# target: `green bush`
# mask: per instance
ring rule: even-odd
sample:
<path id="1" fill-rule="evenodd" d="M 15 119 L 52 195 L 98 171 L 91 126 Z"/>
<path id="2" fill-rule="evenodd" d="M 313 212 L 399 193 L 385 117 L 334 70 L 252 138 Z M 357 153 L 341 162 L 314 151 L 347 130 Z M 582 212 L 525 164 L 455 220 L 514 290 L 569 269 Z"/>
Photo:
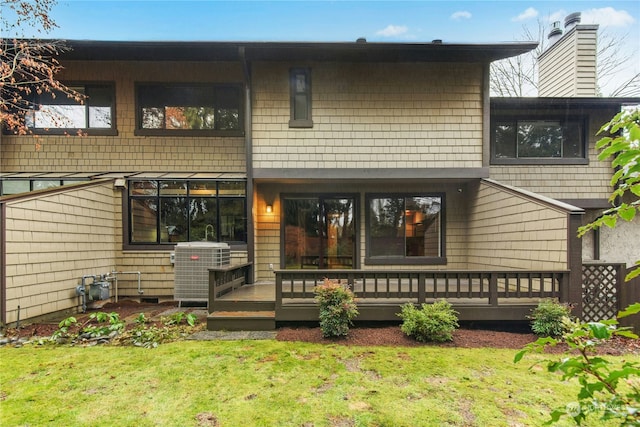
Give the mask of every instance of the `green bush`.
<path id="1" fill-rule="evenodd" d="M 319 318 L 321 331 L 324 337 L 338 337 L 347 335 L 353 319 L 358 315 L 358 312 L 353 292 L 348 287 L 335 280 L 325 279 L 323 284 L 316 286 L 314 290 L 316 302 L 320 304 L 320 311 Z"/>
<path id="2" fill-rule="evenodd" d="M 571 306 L 561 303 L 553 299 L 541 300 L 538 305 L 528 317 L 531 321 L 531 328 L 534 333 L 539 336 L 544 336 L 559 337 L 566 332 L 566 319 L 570 319 Z"/>
<path id="3" fill-rule="evenodd" d="M 458 314 L 446 300 L 437 301 L 432 304 L 423 304 L 419 310 L 413 303 L 407 303 L 401 306 L 401 312 L 397 315 L 402 318 L 401 331 L 407 335 L 412 337 L 421 342 L 440 342 L 451 341 L 453 338 L 453 332 L 459 327 L 458 320 Z"/>

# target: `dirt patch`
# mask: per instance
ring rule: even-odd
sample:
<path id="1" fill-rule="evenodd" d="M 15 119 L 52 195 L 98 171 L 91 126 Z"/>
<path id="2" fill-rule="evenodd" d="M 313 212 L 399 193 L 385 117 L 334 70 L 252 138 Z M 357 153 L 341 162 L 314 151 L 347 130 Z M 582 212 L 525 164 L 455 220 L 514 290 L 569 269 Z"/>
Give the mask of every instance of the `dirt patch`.
<path id="1" fill-rule="evenodd" d="M 127 300 L 123 300 L 116 303 L 107 303 L 99 308 L 87 310 L 87 312 L 75 314 L 71 315 L 77 319 L 77 325 L 82 325 L 87 321 L 92 313 L 102 312 L 109 313 L 115 312 L 129 326 L 134 325 L 134 320 L 139 314 L 143 313 L 147 319 L 151 320 L 153 324 L 160 325 L 160 317 L 166 313 L 178 311 L 177 306 L 177 302 L 172 301 L 161 303 L 139 303 L 135 301 Z M 20 325 L 20 329 L 10 328 L 5 331 L 5 335 L 18 338 L 45 337 L 51 336 L 59 327 L 60 318 L 43 322 L 28 323 Z M 201 308 L 181 307 L 179 311 L 198 313 L 199 321 L 202 322 L 206 321 L 206 312 Z M 74 332 L 72 327 L 69 332 Z"/>

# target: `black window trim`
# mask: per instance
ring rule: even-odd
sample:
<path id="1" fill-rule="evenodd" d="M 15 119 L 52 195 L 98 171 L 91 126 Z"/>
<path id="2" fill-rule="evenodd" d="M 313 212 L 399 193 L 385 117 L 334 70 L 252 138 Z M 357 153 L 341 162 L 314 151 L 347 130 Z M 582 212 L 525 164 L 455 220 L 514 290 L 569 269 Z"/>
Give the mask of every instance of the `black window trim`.
<path id="1" fill-rule="evenodd" d="M 193 179 L 169 178 L 165 179 L 159 178 L 137 178 L 133 177 L 127 180 L 127 187 L 126 191 L 122 191 L 122 239 L 123 244 L 122 246 L 124 251 L 173 251 L 178 242 L 156 243 L 140 243 L 142 242 L 131 243 L 131 237 L 130 233 L 131 227 L 130 203 L 131 197 L 129 194 L 130 181 L 186 181 L 190 182 L 195 181 L 218 181 L 225 182 L 236 181 L 245 183 L 245 194 L 244 199 L 245 211 L 246 231 L 248 234 L 248 223 L 250 219 L 247 212 L 247 199 L 248 197 L 246 193 L 247 183 L 247 179 Z M 227 242 L 232 251 L 246 251 L 248 247 L 248 242 L 232 241 Z M 234 198 L 239 199 L 241 196 L 216 195 L 215 198 L 230 199 Z M 155 196 L 139 196 L 139 198 L 152 197 L 161 197 L 157 195 Z"/>
<path id="2" fill-rule="evenodd" d="M 62 81 L 65 86 L 72 88 L 75 86 L 82 86 L 86 88 L 88 86 L 106 86 L 110 88 L 112 92 L 112 100 L 111 111 L 112 115 L 111 120 L 111 128 L 90 128 L 85 127 L 81 128 L 37 128 L 39 127 L 28 128 L 30 133 L 36 135 L 54 135 L 77 136 L 118 136 L 118 131 L 116 117 L 116 86 L 114 81 Z M 8 134 L 12 133 L 3 127 L 3 133 Z M 33 104 L 37 104 L 37 97 Z M 86 101 L 83 105 L 87 106 Z"/>
<path id="3" fill-rule="evenodd" d="M 443 265 L 447 264 L 446 247 L 446 193 L 442 192 L 412 192 L 408 193 L 404 192 L 387 192 L 383 193 L 365 193 L 365 254 L 364 265 Z M 393 197 L 401 198 L 414 197 L 440 197 L 442 202 L 440 214 L 440 246 L 441 256 L 438 257 L 376 256 L 370 256 L 371 247 L 370 236 L 370 200 L 378 198 L 391 198 Z"/>
<path id="4" fill-rule="evenodd" d="M 524 112 L 492 113 L 490 124 L 490 144 L 491 154 L 490 165 L 589 165 L 589 139 L 588 130 L 589 128 L 588 117 L 584 115 L 547 114 L 542 115 L 538 114 Z M 495 136 L 494 127 L 497 122 L 504 121 L 515 121 L 516 123 L 520 121 L 548 121 L 572 122 L 577 122 L 581 123 L 582 133 L 582 140 L 584 157 L 575 158 L 547 158 L 543 157 L 531 158 L 498 158 L 495 154 Z"/>
<path id="5" fill-rule="evenodd" d="M 311 72 L 311 68 L 307 67 L 294 67 L 289 70 L 289 80 L 290 102 L 290 113 L 289 128 L 313 128 L 312 111 L 312 91 Z M 304 74 L 306 83 L 306 94 L 307 98 L 306 107 L 307 119 L 295 119 L 295 93 L 296 95 L 295 86 L 295 80 L 294 76 L 298 74 Z"/>
<path id="6" fill-rule="evenodd" d="M 134 135 L 139 136 L 160 136 L 183 137 L 241 137 L 245 135 L 244 128 L 244 109 L 243 84 L 235 82 L 185 82 L 173 81 L 169 82 L 149 81 L 139 81 L 134 83 L 135 121 Z M 223 130 L 207 129 L 203 130 L 197 129 L 178 129 L 174 130 L 168 129 L 143 129 L 141 125 L 142 121 L 141 107 L 139 101 L 139 88 L 142 86 L 152 86 L 154 85 L 160 86 L 179 87 L 235 87 L 239 89 L 239 125 L 237 130 Z"/>

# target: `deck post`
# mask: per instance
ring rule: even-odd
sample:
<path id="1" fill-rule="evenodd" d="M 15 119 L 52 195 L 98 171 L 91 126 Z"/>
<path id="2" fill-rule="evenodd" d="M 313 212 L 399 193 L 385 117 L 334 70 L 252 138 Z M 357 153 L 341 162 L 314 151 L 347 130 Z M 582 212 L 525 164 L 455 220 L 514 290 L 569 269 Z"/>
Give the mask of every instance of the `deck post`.
<path id="1" fill-rule="evenodd" d="M 572 314 L 581 320 L 582 316 L 583 297 L 582 268 L 582 243 L 577 234 L 578 229 L 581 225 L 584 212 L 569 213 L 568 218 L 569 222 L 568 227 L 568 234 L 567 238 L 568 242 L 568 268 L 569 272 L 568 289 L 568 302 L 573 305 Z"/>
<path id="2" fill-rule="evenodd" d="M 282 309 L 282 296 L 283 290 L 282 292 L 283 282 L 282 274 L 279 272 L 275 272 L 275 278 L 276 276 L 275 285 L 275 307 L 276 313 Z"/>
<path id="3" fill-rule="evenodd" d="M 426 274 L 424 273 L 419 273 L 418 278 L 418 305 L 420 305 L 426 302 Z"/>
<path id="4" fill-rule="evenodd" d="M 498 284 L 497 275 L 494 273 L 490 273 L 489 284 L 489 305 L 496 307 L 498 306 Z"/>

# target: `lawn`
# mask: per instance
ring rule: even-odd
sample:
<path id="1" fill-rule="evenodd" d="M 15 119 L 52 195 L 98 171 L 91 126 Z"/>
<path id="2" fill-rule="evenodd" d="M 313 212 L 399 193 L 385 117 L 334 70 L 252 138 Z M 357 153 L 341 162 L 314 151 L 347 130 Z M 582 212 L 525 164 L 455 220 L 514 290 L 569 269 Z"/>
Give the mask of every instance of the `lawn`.
<path id="1" fill-rule="evenodd" d="M 550 409 L 575 399 L 578 384 L 562 382 L 541 368 L 528 369 L 537 355 L 518 364 L 512 362 L 516 350 L 442 348 L 436 347 L 356 347 L 268 341 L 185 341 L 162 345 L 155 349 L 127 347 L 26 347 L 0 349 L 0 423 L 4 426 L 253 426 L 537 426 L 547 420 Z"/>

